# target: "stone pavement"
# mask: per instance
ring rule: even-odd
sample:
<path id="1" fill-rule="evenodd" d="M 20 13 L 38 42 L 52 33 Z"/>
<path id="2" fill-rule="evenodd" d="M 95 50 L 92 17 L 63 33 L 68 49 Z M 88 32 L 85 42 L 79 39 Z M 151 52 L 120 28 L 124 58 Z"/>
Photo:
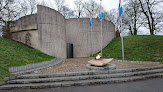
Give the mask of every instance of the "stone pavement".
<path id="1" fill-rule="evenodd" d="M 51 67 L 47 69 L 44 69 L 37 71 L 31 73 L 41 74 L 54 73 L 72 72 L 76 72 L 85 71 L 92 71 L 86 68 L 86 64 L 88 64 L 88 61 L 94 58 L 71 58 L 69 59 L 63 59 L 65 62 L 62 64 L 57 66 Z M 149 63 L 140 63 L 124 62 L 120 62 L 115 60 L 115 61 L 112 62 L 112 64 L 116 64 L 116 68 L 118 69 L 133 68 L 143 67 L 154 66 L 159 65 L 161 64 Z"/>

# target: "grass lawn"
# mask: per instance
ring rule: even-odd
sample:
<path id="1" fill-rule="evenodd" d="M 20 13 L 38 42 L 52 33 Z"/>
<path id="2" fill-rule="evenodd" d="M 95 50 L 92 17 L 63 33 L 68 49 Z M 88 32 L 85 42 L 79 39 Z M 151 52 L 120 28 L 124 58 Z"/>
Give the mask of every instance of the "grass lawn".
<path id="1" fill-rule="evenodd" d="M 44 61 L 47 61 L 55 58 L 52 56 L 47 55 L 40 51 L 36 49 L 33 49 L 16 42 L 0 37 L 0 80 L 1 82 L 4 77 L 10 76 L 10 72 L 9 74 L 8 69 L 9 67 L 18 66 L 24 65 L 32 63 L 36 63 Z"/>
<path id="2" fill-rule="evenodd" d="M 132 36 L 124 37 L 124 48 L 125 60 L 138 61 L 154 61 L 163 62 L 163 36 L 146 35 L 139 35 L 135 36 Z M 122 54 L 121 50 L 122 52 L 121 38 L 119 37 L 114 39 L 113 38 L 112 42 L 107 45 L 103 50 L 103 56 L 101 57 L 105 58 L 109 58 L 122 59 Z M 99 52 L 97 53 L 92 56 L 96 56 L 99 53 L 101 52 Z"/>

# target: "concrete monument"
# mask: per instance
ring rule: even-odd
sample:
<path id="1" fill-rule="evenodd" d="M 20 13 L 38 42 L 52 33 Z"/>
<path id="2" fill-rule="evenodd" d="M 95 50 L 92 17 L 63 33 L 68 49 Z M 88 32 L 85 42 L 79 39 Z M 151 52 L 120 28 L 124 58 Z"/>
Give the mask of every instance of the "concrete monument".
<path id="1" fill-rule="evenodd" d="M 93 29 L 92 34 L 92 39 L 91 41 L 90 28 L 90 19 L 88 18 L 79 18 L 65 19 L 65 17 L 57 11 L 48 7 L 47 7 L 39 5 L 37 7 L 37 13 L 35 14 L 25 16 L 15 21 L 15 26 L 11 28 L 10 33 L 11 31 L 12 38 L 13 40 L 18 41 L 40 50 L 45 53 L 56 57 L 63 58 L 67 58 L 67 53 L 66 44 L 68 43 L 72 43 L 73 45 L 73 51 L 74 57 L 88 57 L 92 54 L 94 54 L 100 51 L 100 26 L 101 28 L 100 23 L 98 19 L 93 19 L 93 23 L 92 28 Z M 115 27 L 113 23 L 105 20 L 103 20 L 103 47 L 105 47 L 112 39 L 116 37 L 115 32 Z M 90 50 L 93 49 L 93 51 Z"/>

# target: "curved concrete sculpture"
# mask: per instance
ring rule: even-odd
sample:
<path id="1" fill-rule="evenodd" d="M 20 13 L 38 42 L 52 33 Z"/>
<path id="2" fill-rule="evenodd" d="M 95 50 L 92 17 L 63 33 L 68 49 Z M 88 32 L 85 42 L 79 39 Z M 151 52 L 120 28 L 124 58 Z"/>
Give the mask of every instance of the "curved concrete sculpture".
<path id="1" fill-rule="evenodd" d="M 109 70 L 107 69 L 112 70 L 116 69 L 116 65 L 114 64 L 109 63 L 115 60 L 112 58 L 110 59 L 104 59 L 96 60 L 98 59 L 93 59 L 87 62 L 90 63 L 86 65 L 86 68 L 93 70 Z"/>
<path id="2" fill-rule="evenodd" d="M 87 62 L 90 64 L 96 66 L 102 66 L 106 65 L 111 62 L 115 60 L 112 58 L 110 59 L 101 59 L 99 60 L 93 59 Z"/>

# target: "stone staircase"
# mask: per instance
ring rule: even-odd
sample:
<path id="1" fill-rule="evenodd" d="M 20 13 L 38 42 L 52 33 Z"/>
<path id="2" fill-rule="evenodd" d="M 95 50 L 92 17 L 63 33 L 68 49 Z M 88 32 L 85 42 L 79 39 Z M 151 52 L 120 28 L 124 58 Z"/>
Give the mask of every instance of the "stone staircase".
<path id="1" fill-rule="evenodd" d="M 29 89 L 48 88 L 62 87 L 75 86 L 89 85 L 100 84 L 115 83 L 122 82 L 133 81 L 146 79 L 151 78 L 156 78 L 163 77 L 163 65 L 161 65 L 159 66 L 146 67 L 138 68 L 124 69 L 120 69 L 104 71 L 93 71 L 75 72 L 60 73 L 50 74 L 29 74 L 17 76 L 18 77 L 14 80 L 11 80 L 7 82 L 7 85 L 0 86 L 1 91 L 2 90 L 21 89 Z"/>

